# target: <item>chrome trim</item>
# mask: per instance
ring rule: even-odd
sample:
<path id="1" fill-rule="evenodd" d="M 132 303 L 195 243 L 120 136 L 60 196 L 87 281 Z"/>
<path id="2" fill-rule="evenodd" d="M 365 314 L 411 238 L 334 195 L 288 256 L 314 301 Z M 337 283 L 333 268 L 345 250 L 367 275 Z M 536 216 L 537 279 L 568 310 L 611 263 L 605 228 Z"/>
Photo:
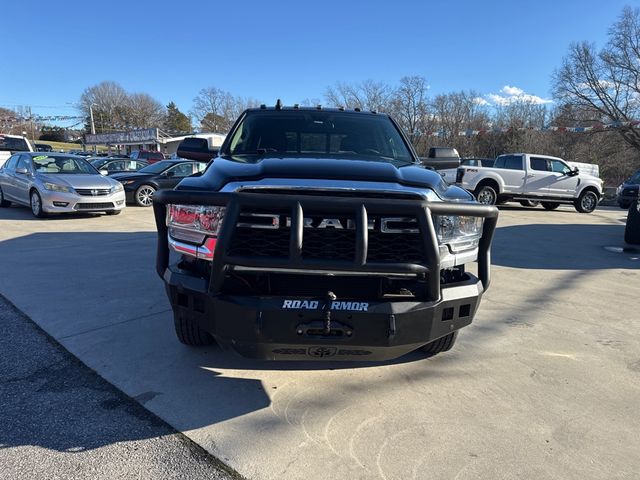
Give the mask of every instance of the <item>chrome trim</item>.
<path id="1" fill-rule="evenodd" d="M 394 195 L 401 195 L 414 194 L 418 200 L 442 201 L 433 190 L 425 188 L 408 187 L 396 183 L 388 182 L 349 181 L 343 180 L 303 179 L 269 178 L 248 182 L 231 182 L 225 185 L 220 191 L 227 192 L 266 189 L 285 189 L 293 191 L 306 190 L 321 192 L 357 192 L 366 197 L 367 193 Z"/>
<path id="2" fill-rule="evenodd" d="M 258 229 L 280 229 L 280 215 L 272 214 L 250 213 L 241 213 L 239 218 L 245 217 L 272 218 L 272 225 L 262 224 L 258 224 L 246 222 L 237 222 L 236 227 L 240 227 Z"/>
<path id="3" fill-rule="evenodd" d="M 215 244 L 215 239 L 210 237 L 206 239 L 203 245 L 194 245 L 176 240 L 168 234 L 168 239 L 169 247 L 176 252 L 196 258 L 208 261 L 212 261 L 214 256 Z"/>
<path id="4" fill-rule="evenodd" d="M 387 224 L 391 222 L 398 223 L 413 223 L 417 225 L 417 221 L 415 218 L 399 217 L 381 217 L 381 222 L 380 231 L 383 233 L 409 233 L 414 234 L 419 233 L 419 228 L 389 228 Z"/>

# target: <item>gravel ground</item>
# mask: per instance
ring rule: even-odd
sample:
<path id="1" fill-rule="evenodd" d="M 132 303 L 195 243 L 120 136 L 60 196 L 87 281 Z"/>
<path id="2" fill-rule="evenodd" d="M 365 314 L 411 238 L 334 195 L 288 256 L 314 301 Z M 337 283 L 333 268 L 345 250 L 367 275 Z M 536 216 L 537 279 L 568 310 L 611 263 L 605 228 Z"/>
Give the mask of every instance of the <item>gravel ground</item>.
<path id="1" fill-rule="evenodd" d="M 100 377 L 65 350 L 4 298 L 0 296 L 0 442 L 0 477 L 10 479 L 118 479 L 122 478 L 151 479 L 179 478 L 198 479 L 237 479 L 241 477 Z"/>

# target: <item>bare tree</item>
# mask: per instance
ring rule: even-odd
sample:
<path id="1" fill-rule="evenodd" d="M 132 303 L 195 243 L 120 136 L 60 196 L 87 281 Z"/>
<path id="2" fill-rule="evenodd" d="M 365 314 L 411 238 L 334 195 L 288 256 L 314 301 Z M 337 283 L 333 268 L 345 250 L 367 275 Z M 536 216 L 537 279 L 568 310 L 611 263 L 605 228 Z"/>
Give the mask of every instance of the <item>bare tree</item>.
<path id="1" fill-rule="evenodd" d="M 608 42 L 602 50 L 598 52 L 593 44 L 585 42 L 571 44 L 567 55 L 563 60 L 561 67 L 555 71 L 552 79 L 554 96 L 563 103 L 574 105 L 582 111 L 592 112 L 591 122 L 622 122 L 617 130 L 624 140 L 636 149 L 640 149 L 640 131 L 626 123 L 639 117 L 640 108 L 640 10 L 625 7 L 617 22 L 610 29 Z"/>
<path id="2" fill-rule="evenodd" d="M 393 92 L 390 104 L 390 108 L 391 112 L 414 144 L 417 145 L 424 133 L 429 130 L 433 120 L 433 116 L 430 111 L 427 93 L 428 87 L 425 77 L 419 76 L 405 76 L 400 79 L 400 85 Z"/>
<path id="3" fill-rule="evenodd" d="M 259 102 L 252 98 L 233 97 L 230 93 L 214 87 L 209 87 L 201 90 L 193 100 L 192 115 L 200 124 L 203 130 L 219 133 L 227 133 L 235 120 L 242 112 L 246 108 L 257 106 Z"/>
<path id="4" fill-rule="evenodd" d="M 92 108 L 97 131 L 109 131 L 121 128 L 124 126 L 123 116 L 127 110 L 128 96 L 126 91 L 118 83 L 111 81 L 104 81 L 97 85 L 85 89 L 80 98 L 80 110 L 88 119 L 90 115 L 90 110 Z"/>
<path id="5" fill-rule="evenodd" d="M 325 92 L 325 99 L 328 104 L 335 107 L 358 108 L 363 110 L 384 111 L 388 111 L 390 104 L 390 100 L 394 90 L 388 85 L 383 82 L 376 81 L 368 79 L 358 84 L 352 85 L 342 82 L 338 82 L 332 87 L 328 87 Z"/>
<path id="6" fill-rule="evenodd" d="M 165 107 L 158 101 L 149 95 L 144 93 L 136 93 L 128 95 L 126 105 L 124 122 L 128 128 L 151 128 L 163 126 L 166 113 Z"/>

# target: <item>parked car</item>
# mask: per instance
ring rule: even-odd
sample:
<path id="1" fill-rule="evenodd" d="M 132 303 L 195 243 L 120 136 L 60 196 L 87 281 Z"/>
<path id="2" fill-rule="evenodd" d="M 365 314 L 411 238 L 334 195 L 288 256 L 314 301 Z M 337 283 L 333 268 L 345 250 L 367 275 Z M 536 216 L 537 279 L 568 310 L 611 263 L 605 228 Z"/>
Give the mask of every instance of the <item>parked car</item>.
<path id="1" fill-rule="evenodd" d="M 106 171 L 108 176 L 116 173 L 131 172 L 135 172 L 149 165 L 149 163 L 143 160 L 136 160 L 106 157 L 100 157 L 96 158 L 90 158 L 89 161 L 98 171 Z"/>
<path id="2" fill-rule="evenodd" d="M 132 152 L 129 156 L 132 159 L 139 160 L 137 159 L 146 160 L 150 164 L 160 161 L 165 159 L 164 155 L 160 152 L 156 151 L 141 150 L 137 150 Z"/>
<path id="3" fill-rule="evenodd" d="M 560 158 L 536 154 L 518 153 L 498 156 L 493 167 L 460 167 L 457 172 L 456 183 L 473 193 L 480 203 L 492 205 L 503 202 L 517 201 L 524 205 L 533 206 L 539 201 L 546 210 L 556 209 L 562 203 L 573 204 L 577 211 L 583 213 L 590 213 L 594 211 L 603 194 L 603 181 L 599 178 L 583 173 Z"/>
<path id="4" fill-rule="evenodd" d="M 619 185 L 616 192 L 617 202 L 621 208 L 626 209 L 630 207 L 631 203 L 637 199 L 639 195 L 640 183 L 640 169 L 629 178 Z"/>
<path id="5" fill-rule="evenodd" d="M 0 169 L 0 207 L 9 207 L 13 202 L 31 207 L 33 215 L 39 218 L 46 217 L 49 213 L 92 212 L 103 211 L 110 215 L 118 215 L 125 206 L 125 196 L 123 187 L 120 183 L 102 175 L 83 158 L 67 154 L 49 153 L 48 154 L 23 152 L 12 155 Z"/>
<path id="6" fill-rule="evenodd" d="M 13 153 L 25 151 L 26 152 L 33 152 L 34 150 L 31 144 L 26 137 L 16 135 L 0 134 L 0 168 Z"/>
<path id="7" fill-rule="evenodd" d="M 51 145 L 42 143 L 35 143 L 35 147 L 36 151 L 41 152 L 51 152 L 53 151 L 53 147 Z"/>
<path id="8" fill-rule="evenodd" d="M 625 228 L 625 242 L 629 244 L 636 245 L 640 245 L 640 201 L 637 197 L 630 205 Z"/>
<path id="9" fill-rule="evenodd" d="M 151 164 L 134 173 L 124 173 L 114 174 L 111 178 L 121 182 L 125 190 L 127 202 L 135 204 L 142 207 L 148 207 L 152 205 L 154 193 L 160 189 L 172 189 L 184 178 L 197 173 L 204 171 L 206 167 L 206 163 L 187 160 L 165 160 Z"/>

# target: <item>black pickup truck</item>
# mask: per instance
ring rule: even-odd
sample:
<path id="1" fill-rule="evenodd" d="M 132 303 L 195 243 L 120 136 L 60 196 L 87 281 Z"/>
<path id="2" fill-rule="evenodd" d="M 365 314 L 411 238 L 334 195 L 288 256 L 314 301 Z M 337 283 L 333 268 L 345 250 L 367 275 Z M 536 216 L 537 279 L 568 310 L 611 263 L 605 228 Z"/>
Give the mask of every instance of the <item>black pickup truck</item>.
<path id="1" fill-rule="evenodd" d="M 496 207 L 479 205 L 466 190 L 445 184 L 439 174 L 421 166 L 416 153 L 397 124 L 388 115 L 356 110 L 284 107 L 278 102 L 275 107 L 262 106 L 242 113 L 219 150 L 210 150 L 205 139 L 186 139 L 177 153 L 182 157 L 210 162 L 205 171 L 182 180 L 175 189 L 156 192 L 153 203 L 158 232 L 157 271 L 164 281 L 173 310 L 178 339 L 189 346 L 217 342 L 248 357 L 266 359 L 387 360 L 421 348 L 430 355 L 451 349 L 459 329 L 471 323 L 490 278 L 490 247 L 498 215 Z M 477 278 L 464 267 L 477 261 Z"/>

